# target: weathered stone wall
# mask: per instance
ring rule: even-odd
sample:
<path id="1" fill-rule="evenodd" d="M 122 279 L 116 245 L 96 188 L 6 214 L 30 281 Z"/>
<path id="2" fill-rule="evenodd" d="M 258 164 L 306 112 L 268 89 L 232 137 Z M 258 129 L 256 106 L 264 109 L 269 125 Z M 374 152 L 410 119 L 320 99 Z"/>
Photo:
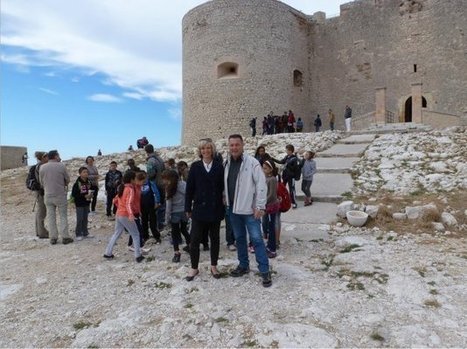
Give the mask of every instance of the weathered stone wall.
<path id="1" fill-rule="evenodd" d="M 385 86 L 388 93 L 388 109 L 399 115 L 400 121 L 404 121 L 404 105 L 411 92 L 411 82 L 422 82 L 422 93 L 427 101 L 429 109 L 460 115 L 467 111 L 467 100 L 461 96 L 467 96 L 467 66 L 466 51 L 467 47 L 465 35 L 467 30 L 466 4 L 464 0 L 437 1 L 433 0 L 404 1 L 396 0 L 362 0 L 342 5 L 340 16 L 328 20 L 323 24 L 314 24 L 312 79 L 319 81 L 312 93 L 312 104 L 314 113 L 322 113 L 330 107 L 336 110 L 339 125 L 343 126 L 343 111 L 346 103 L 352 106 L 354 115 L 360 115 L 374 110 L 375 88 Z M 418 72 L 413 72 L 415 64 Z"/>
<path id="2" fill-rule="evenodd" d="M 305 120 L 305 130 L 311 130 L 312 121 L 318 113 L 322 116 L 324 129 L 328 129 L 327 110 L 331 107 L 335 113 L 338 128 L 343 128 L 343 113 L 346 103 L 352 107 L 354 116 L 366 114 L 375 110 L 375 88 L 387 87 L 387 109 L 394 112 L 400 121 L 404 121 L 405 102 L 411 95 L 411 83 L 422 83 L 422 95 L 426 100 L 428 109 L 438 112 L 462 116 L 467 114 L 467 4 L 465 0 L 360 0 L 342 5 L 340 16 L 326 20 L 322 12 L 307 16 L 275 0 L 213 0 L 190 11 L 183 19 L 183 70 L 184 104 L 183 143 L 193 143 L 203 137 L 220 138 L 234 132 L 249 133 L 248 120 L 253 116 L 262 117 L 272 110 L 279 114 L 290 108 Z M 216 65 L 228 61 L 238 63 L 238 77 L 217 79 Z M 294 86 L 293 69 L 299 69 L 303 74 L 303 87 Z M 262 123 L 258 118 L 258 130 Z"/>
<path id="3" fill-rule="evenodd" d="M 27 147 L 7 146 L 0 146 L 1 166 L 1 170 L 4 170 L 24 166 L 27 164 L 23 164 L 22 159 L 23 155 L 27 152 Z"/>
<path id="4" fill-rule="evenodd" d="M 202 5 L 189 12 L 183 19 L 183 128 L 182 143 L 187 144 L 194 144 L 202 137 L 223 138 L 233 133 L 249 134 L 249 120 L 254 116 L 258 116 L 258 129 L 261 129 L 261 118 L 273 110 L 276 115 L 292 108 L 297 117 L 309 114 L 310 107 L 309 94 L 309 61 L 307 52 L 308 48 L 310 27 L 306 16 L 284 4 L 274 0 L 217 0 Z M 225 62 L 233 62 L 238 64 L 238 76 L 218 78 L 217 66 Z M 303 73 L 303 83 L 301 87 L 294 86 L 293 72 L 296 68 Z"/>

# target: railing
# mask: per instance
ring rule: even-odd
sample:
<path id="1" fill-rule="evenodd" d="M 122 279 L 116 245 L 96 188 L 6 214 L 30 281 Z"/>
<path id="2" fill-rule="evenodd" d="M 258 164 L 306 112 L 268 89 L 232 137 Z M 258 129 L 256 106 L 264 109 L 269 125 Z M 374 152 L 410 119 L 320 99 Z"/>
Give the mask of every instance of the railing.
<path id="1" fill-rule="evenodd" d="M 387 110 L 385 112 L 385 123 L 394 123 L 395 117 L 395 113 L 391 111 Z"/>

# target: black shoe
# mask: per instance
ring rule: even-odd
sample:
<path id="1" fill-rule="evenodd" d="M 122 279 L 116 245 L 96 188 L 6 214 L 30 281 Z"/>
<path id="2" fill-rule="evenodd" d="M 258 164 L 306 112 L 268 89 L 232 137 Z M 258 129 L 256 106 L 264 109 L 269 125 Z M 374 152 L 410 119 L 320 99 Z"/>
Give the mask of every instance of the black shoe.
<path id="1" fill-rule="evenodd" d="M 194 280 L 195 277 L 199 274 L 199 270 L 197 270 L 195 274 L 191 276 L 187 276 L 186 275 L 185 280 L 189 282 Z"/>
<path id="2" fill-rule="evenodd" d="M 292 208 L 295 209 L 297 208 L 297 204 L 295 202 L 293 205 L 292 203 Z"/>
<path id="3" fill-rule="evenodd" d="M 160 238 L 156 238 L 156 244 L 161 244 L 161 239 Z"/>
<path id="4" fill-rule="evenodd" d="M 65 245 L 71 243 L 73 243 L 74 240 L 71 238 L 63 238 L 62 243 Z"/>
<path id="5" fill-rule="evenodd" d="M 271 276 L 270 272 L 266 272 L 268 273 L 262 273 L 261 275 L 262 279 L 262 283 L 263 287 L 270 287 L 272 284 Z"/>
<path id="6" fill-rule="evenodd" d="M 190 253 L 190 249 L 189 245 L 186 245 L 186 246 L 182 248 L 182 250 L 188 253 Z"/>
<path id="7" fill-rule="evenodd" d="M 249 268 L 245 268 L 238 266 L 237 267 L 237 268 L 231 271 L 230 274 L 233 277 L 239 277 L 249 273 L 250 271 L 250 269 Z"/>
<path id="8" fill-rule="evenodd" d="M 174 253 L 174 256 L 172 260 L 172 262 L 177 263 L 181 262 L 180 261 L 181 255 L 180 253 L 176 253 L 175 255 Z"/>
<path id="9" fill-rule="evenodd" d="M 114 255 L 113 254 L 109 256 L 109 255 L 104 254 L 103 257 L 107 259 L 113 259 L 114 257 Z"/>
<path id="10" fill-rule="evenodd" d="M 136 260 L 137 263 L 141 263 L 145 258 L 145 257 L 141 255 L 142 256 L 137 257 Z"/>
<path id="11" fill-rule="evenodd" d="M 39 239 L 48 239 L 49 238 L 48 234 L 47 236 L 38 236 Z"/>
<path id="12" fill-rule="evenodd" d="M 54 245 L 57 244 L 57 239 L 56 238 L 52 238 L 51 240 L 50 238 L 50 244 Z"/>
<path id="13" fill-rule="evenodd" d="M 209 251 L 210 249 L 208 244 L 203 244 L 203 251 Z"/>

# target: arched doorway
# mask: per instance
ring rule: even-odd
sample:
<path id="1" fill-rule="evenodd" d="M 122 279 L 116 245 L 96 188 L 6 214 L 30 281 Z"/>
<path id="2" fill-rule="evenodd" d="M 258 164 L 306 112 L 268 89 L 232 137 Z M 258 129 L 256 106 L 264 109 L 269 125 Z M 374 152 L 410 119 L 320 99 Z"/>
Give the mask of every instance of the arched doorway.
<path id="1" fill-rule="evenodd" d="M 410 97 L 406 100 L 405 104 L 404 121 L 405 122 L 412 122 L 412 97 Z M 426 98 L 422 96 L 422 108 L 426 108 L 427 107 L 427 103 Z"/>

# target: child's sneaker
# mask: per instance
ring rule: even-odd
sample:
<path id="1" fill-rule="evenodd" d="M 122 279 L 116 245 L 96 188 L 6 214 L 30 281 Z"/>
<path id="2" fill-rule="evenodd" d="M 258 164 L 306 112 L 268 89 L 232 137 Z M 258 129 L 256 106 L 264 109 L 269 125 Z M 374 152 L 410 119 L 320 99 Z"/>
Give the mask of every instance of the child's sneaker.
<path id="1" fill-rule="evenodd" d="M 274 258 L 278 255 L 277 254 L 276 252 L 273 252 L 268 249 L 267 250 L 267 254 L 268 258 Z"/>
<path id="2" fill-rule="evenodd" d="M 135 252 L 135 250 L 133 246 L 129 246 L 128 249 L 129 251 L 134 252 Z"/>
<path id="3" fill-rule="evenodd" d="M 77 235 L 76 240 L 79 241 L 83 240 L 83 236 L 78 236 Z"/>
<path id="4" fill-rule="evenodd" d="M 141 263 L 145 258 L 145 257 L 141 255 L 142 256 L 137 257 L 136 260 L 137 263 Z"/>
<path id="5" fill-rule="evenodd" d="M 248 248 L 248 251 L 251 253 L 255 253 L 255 249 L 253 245 L 251 243 Z"/>
<path id="6" fill-rule="evenodd" d="M 180 261 L 181 255 L 180 253 L 175 253 L 173 258 L 172 261 L 172 262 L 177 263 L 181 262 Z"/>

